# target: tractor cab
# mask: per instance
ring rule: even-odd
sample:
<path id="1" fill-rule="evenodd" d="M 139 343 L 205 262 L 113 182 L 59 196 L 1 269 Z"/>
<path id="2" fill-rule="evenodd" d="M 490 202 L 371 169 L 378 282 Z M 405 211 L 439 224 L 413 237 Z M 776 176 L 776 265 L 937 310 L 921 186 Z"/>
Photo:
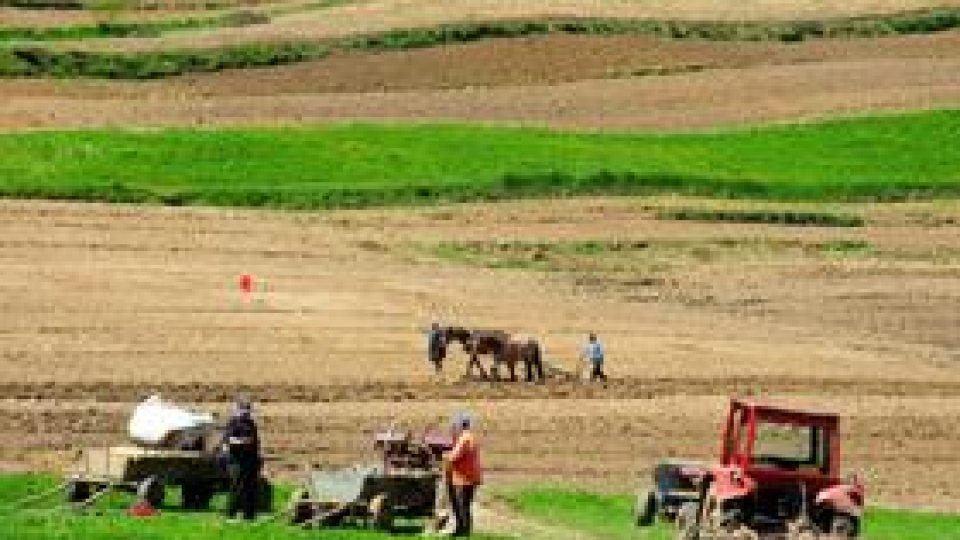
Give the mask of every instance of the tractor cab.
<path id="1" fill-rule="evenodd" d="M 814 490 L 839 481 L 837 461 L 838 456 L 837 433 L 838 419 L 837 415 L 795 411 L 732 400 L 728 414 L 721 457 L 721 465 L 736 467 L 758 481 L 771 485 L 782 483 L 793 485 L 803 483 L 807 489 Z"/>

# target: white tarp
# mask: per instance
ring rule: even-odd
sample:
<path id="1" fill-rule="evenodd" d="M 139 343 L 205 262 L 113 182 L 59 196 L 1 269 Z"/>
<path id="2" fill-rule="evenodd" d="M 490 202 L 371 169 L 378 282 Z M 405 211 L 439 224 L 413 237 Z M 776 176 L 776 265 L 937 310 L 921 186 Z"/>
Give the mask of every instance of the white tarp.
<path id="1" fill-rule="evenodd" d="M 203 436 L 210 431 L 214 423 L 214 419 L 211 414 L 192 411 L 168 402 L 164 401 L 160 395 L 156 394 L 149 397 L 135 407 L 128 425 L 128 433 L 132 441 L 145 446 L 161 446 L 166 447 L 184 444 Z"/>

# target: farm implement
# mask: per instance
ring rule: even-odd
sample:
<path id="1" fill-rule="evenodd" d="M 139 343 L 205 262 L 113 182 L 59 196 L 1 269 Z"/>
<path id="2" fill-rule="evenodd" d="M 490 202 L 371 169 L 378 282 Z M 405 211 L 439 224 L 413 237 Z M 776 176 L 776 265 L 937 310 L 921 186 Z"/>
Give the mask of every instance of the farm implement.
<path id="1" fill-rule="evenodd" d="M 676 540 L 752 540 L 767 539 L 810 540 L 820 538 L 855 538 L 859 536 L 864 502 L 864 487 L 857 478 L 840 479 L 838 416 L 759 405 L 733 399 L 730 404 L 722 444 L 721 461 L 712 465 L 668 460 L 654 469 L 654 489 L 637 497 L 636 520 L 638 526 L 651 525 L 658 516 L 676 522 Z"/>
<path id="2" fill-rule="evenodd" d="M 308 527 L 324 527 L 335 526 L 349 520 L 357 521 L 380 530 L 393 530 L 395 518 L 441 520 L 437 504 L 442 498 L 442 454 L 453 446 L 449 437 L 430 435 L 417 438 L 410 434 L 391 430 L 376 435 L 374 446 L 381 458 L 379 463 L 328 471 L 311 470 L 301 489 L 293 495 L 290 506 L 290 519 L 292 523 Z"/>
<path id="3" fill-rule="evenodd" d="M 212 416 L 187 410 L 162 401 L 159 396 L 153 396 L 137 406 L 131 418 L 128 431 L 133 445 L 83 449 L 68 474 L 65 485 L 67 502 L 85 506 L 111 490 L 135 493 L 139 499 L 156 508 L 164 503 L 167 486 L 180 486 L 183 508 L 194 510 L 207 510 L 214 494 L 229 490 L 229 478 L 218 451 L 210 446 L 216 430 Z M 272 487 L 266 479 L 261 478 L 259 504 L 260 510 L 269 511 L 272 504 Z"/>

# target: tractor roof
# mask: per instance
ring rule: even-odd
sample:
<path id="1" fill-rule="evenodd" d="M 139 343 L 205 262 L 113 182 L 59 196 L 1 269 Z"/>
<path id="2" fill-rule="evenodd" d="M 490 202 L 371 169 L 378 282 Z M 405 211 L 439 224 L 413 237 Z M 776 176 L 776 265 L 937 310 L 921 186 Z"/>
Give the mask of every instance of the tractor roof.
<path id="1" fill-rule="evenodd" d="M 772 421 L 803 425 L 836 426 L 839 419 L 838 414 L 808 411 L 765 404 L 758 404 L 750 401 L 731 399 L 731 410 L 742 409 L 751 409 L 756 411 L 758 417 Z"/>

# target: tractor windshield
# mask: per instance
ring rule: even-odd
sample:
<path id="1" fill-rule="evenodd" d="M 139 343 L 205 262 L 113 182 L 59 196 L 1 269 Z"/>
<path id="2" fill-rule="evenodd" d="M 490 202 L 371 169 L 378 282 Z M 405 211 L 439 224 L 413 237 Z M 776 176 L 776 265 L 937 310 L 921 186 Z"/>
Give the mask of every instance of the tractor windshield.
<path id="1" fill-rule="evenodd" d="M 793 470 L 806 469 L 817 470 L 825 472 L 827 461 L 827 448 L 824 435 L 821 429 L 817 427 L 775 423 L 758 423 L 754 448 L 754 464 L 760 466 L 768 466 L 776 468 Z"/>

